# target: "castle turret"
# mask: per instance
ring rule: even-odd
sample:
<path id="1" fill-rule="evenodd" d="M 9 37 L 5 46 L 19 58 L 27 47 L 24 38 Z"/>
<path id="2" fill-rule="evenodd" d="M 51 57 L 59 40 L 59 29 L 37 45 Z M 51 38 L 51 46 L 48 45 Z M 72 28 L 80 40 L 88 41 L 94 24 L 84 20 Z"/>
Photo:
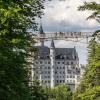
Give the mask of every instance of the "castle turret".
<path id="1" fill-rule="evenodd" d="M 52 38 L 50 49 L 50 53 L 51 65 L 51 87 L 52 89 L 55 85 L 55 47 L 53 39 Z"/>
<path id="2" fill-rule="evenodd" d="M 44 46 L 44 41 L 45 33 L 43 31 L 42 25 L 40 25 L 39 34 L 40 40 L 39 41 L 41 46 Z"/>

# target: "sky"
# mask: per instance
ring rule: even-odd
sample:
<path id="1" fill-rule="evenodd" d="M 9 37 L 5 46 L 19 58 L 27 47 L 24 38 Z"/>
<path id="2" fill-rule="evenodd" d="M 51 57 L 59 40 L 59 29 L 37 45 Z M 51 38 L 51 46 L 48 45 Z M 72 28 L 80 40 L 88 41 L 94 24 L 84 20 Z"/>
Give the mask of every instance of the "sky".
<path id="1" fill-rule="evenodd" d="M 93 0 L 53 0 L 49 2 L 47 2 L 49 1 L 45 2 L 45 6 L 44 15 L 42 17 L 42 25 L 45 33 L 48 32 L 61 32 L 59 31 L 64 32 L 94 32 L 96 30 L 100 29 L 100 27 L 99 23 L 98 23 L 94 20 L 86 20 L 86 18 L 93 12 L 89 11 L 79 11 L 77 10 L 79 6 L 83 4 L 84 1 L 90 2 L 91 1 L 95 1 Z M 84 43 L 78 43 L 70 41 L 58 40 L 60 41 L 55 41 L 55 45 L 56 47 L 65 48 L 69 48 L 67 47 L 71 48 L 75 46 L 79 56 L 80 62 L 80 64 L 86 64 L 87 54 L 88 56 L 87 48 L 88 44 Z M 46 42 L 45 45 L 49 46 L 50 44 L 50 42 Z M 100 3 L 100 0 L 94 0 L 96 1 Z"/>

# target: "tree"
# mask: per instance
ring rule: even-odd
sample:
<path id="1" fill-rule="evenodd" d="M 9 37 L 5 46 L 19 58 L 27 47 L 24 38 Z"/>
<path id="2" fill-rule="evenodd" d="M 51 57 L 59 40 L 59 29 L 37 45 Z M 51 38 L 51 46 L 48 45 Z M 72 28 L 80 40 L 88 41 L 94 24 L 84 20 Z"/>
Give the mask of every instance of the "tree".
<path id="1" fill-rule="evenodd" d="M 32 45 L 34 42 L 34 41 L 31 34 L 27 31 L 28 29 L 33 28 L 35 31 L 36 29 L 36 25 L 35 18 L 41 16 L 43 7 L 43 0 L 0 0 L 0 100 L 29 100 L 31 95 L 30 94 L 30 90 L 28 84 L 28 67 L 30 66 L 26 59 L 31 56 L 29 54 L 29 53 L 34 51 L 35 50 L 31 49 Z"/>
<path id="2" fill-rule="evenodd" d="M 86 70 L 82 80 L 78 88 L 77 89 L 76 93 L 74 95 L 74 100 L 99 100 L 100 98 L 100 42 L 98 38 L 98 35 L 96 35 L 100 32 L 99 31 L 98 29 L 93 35 L 93 37 L 90 42 L 89 44 L 88 51 L 88 62 Z M 97 20 L 99 23 L 100 21 L 100 4 L 98 4 L 95 2 L 88 3 L 86 2 L 85 1 L 84 5 L 79 7 L 79 10 L 90 10 L 94 11 L 92 15 L 87 18 L 93 18 Z"/>
<path id="3" fill-rule="evenodd" d="M 34 79 L 33 85 L 30 87 L 31 91 L 31 99 L 34 100 L 48 100 L 47 97 L 48 92 L 44 90 L 47 90 L 41 86 L 40 85 L 39 81 L 35 80 Z"/>
<path id="4" fill-rule="evenodd" d="M 91 18 L 97 20 L 100 24 L 100 4 L 95 2 L 84 2 L 84 5 L 79 7 L 78 9 L 83 11 L 84 10 L 89 10 L 93 11 L 92 15 L 91 15 L 86 19 L 90 19 Z"/>
<path id="5" fill-rule="evenodd" d="M 49 96 L 48 100 L 72 100 L 72 93 L 70 89 L 67 85 L 61 84 L 57 86 L 50 90 L 49 91 Z"/>
<path id="6" fill-rule="evenodd" d="M 99 100 L 100 98 L 100 43 L 97 43 L 93 38 L 90 42 L 91 46 L 90 44 L 89 49 L 88 62 L 87 67 L 85 73 L 81 82 L 78 88 L 77 89 L 77 90 L 74 96 L 75 96 L 74 99 L 77 100 Z"/>

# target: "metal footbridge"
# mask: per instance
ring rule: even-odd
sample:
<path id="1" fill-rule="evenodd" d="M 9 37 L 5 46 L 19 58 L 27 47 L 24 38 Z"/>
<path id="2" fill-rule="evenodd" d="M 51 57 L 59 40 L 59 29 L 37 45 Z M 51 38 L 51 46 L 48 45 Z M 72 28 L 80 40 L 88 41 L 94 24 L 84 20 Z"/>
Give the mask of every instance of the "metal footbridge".
<path id="1" fill-rule="evenodd" d="M 62 40 L 71 41 L 84 43 L 88 43 L 89 42 L 89 38 L 90 40 L 94 35 L 94 33 L 92 32 L 58 32 L 54 33 L 49 33 L 35 34 L 34 36 L 35 40 L 39 42 L 40 41 L 42 40 L 47 41 L 52 40 L 50 39 L 57 40 Z M 100 37 L 100 32 L 96 35 L 99 35 Z"/>

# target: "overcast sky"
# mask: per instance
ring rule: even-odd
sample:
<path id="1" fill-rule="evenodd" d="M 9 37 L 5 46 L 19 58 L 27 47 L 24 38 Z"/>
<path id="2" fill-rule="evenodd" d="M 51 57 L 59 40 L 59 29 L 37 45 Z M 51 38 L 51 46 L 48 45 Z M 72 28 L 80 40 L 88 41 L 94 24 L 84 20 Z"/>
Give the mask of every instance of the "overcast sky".
<path id="1" fill-rule="evenodd" d="M 100 29 L 100 27 L 99 23 L 98 23 L 94 20 L 86 20 L 86 18 L 92 13 L 89 11 L 78 11 L 77 8 L 78 6 L 83 4 L 84 1 L 95 1 L 93 0 L 53 0 L 49 2 L 46 2 L 45 4 L 45 8 L 44 13 L 45 13 L 43 17 L 42 18 L 42 23 L 45 34 L 47 32 L 60 32 L 58 31 L 65 32 L 69 32 L 67 31 L 73 32 L 71 31 L 78 32 L 93 32 L 98 29 Z M 56 48 L 57 47 L 63 47 L 67 48 L 68 47 L 72 47 L 76 46 L 76 50 L 77 49 L 79 56 L 81 65 L 82 64 L 86 64 L 87 52 L 87 48 L 86 50 L 87 44 L 73 42 L 69 41 L 70 42 L 62 40 L 60 41 L 55 41 Z M 46 42 L 46 46 L 47 44 L 49 47 L 50 42 Z M 100 0 L 94 0 L 96 1 L 100 3 Z"/>

